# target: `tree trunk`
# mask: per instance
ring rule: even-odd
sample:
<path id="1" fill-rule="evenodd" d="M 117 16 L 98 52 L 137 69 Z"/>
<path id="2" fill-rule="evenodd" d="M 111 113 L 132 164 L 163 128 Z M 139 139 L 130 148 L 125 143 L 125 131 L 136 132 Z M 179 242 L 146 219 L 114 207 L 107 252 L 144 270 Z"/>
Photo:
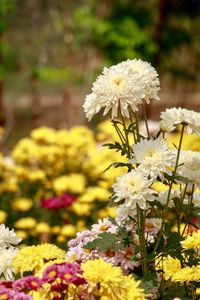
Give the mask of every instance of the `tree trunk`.
<path id="1" fill-rule="evenodd" d="M 163 45 L 163 37 L 164 29 L 169 11 L 170 5 L 170 0 L 158 0 L 158 10 L 159 10 L 158 14 L 159 14 L 158 18 L 157 27 L 156 25 L 155 39 L 157 46 L 157 52 L 154 59 L 155 65 L 158 69 L 159 68 L 161 61 L 161 53 Z"/>

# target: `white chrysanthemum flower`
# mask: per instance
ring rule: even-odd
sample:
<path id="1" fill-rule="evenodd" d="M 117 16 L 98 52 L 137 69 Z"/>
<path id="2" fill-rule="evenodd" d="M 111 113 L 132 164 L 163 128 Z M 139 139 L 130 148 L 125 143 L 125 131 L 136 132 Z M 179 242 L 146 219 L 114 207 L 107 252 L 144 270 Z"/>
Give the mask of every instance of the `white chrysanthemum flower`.
<path id="1" fill-rule="evenodd" d="M 192 202 L 193 206 L 197 208 L 200 208 L 200 194 L 199 192 L 195 192 L 193 193 Z M 191 199 L 191 198 L 186 195 L 185 200 L 184 198 L 183 204 L 188 205 L 190 203 Z M 200 212 L 199 213 L 200 215 Z"/>
<path id="2" fill-rule="evenodd" d="M 10 247 L 12 245 L 16 245 L 22 240 L 16 234 L 13 229 L 11 230 L 8 229 L 10 228 L 6 228 L 4 224 L 1 224 L 0 227 L 0 249 L 3 248 Z"/>
<path id="3" fill-rule="evenodd" d="M 84 111 L 86 112 L 86 116 L 90 121 L 93 116 L 94 115 L 98 113 L 101 109 L 102 108 L 98 100 L 97 96 L 93 93 L 88 95 L 87 94 L 84 105 L 83 108 L 84 106 Z"/>
<path id="4" fill-rule="evenodd" d="M 178 173 L 183 176 L 191 180 L 197 185 L 200 187 L 200 152 L 188 150 L 189 151 L 181 151 L 180 153 L 180 157 L 179 162 L 180 166 L 178 169 Z"/>
<path id="5" fill-rule="evenodd" d="M 112 119 L 117 117 L 119 111 L 121 111 L 121 114 L 126 117 L 129 117 L 129 106 L 134 112 L 138 110 L 138 106 L 141 102 L 143 91 L 143 87 L 138 79 L 138 76 L 135 74 L 129 74 L 128 71 L 120 67 L 114 66 L 108 69 L 104 67 L 103 74 L 98 77 L 96 81 L 93 85 L 92 94 L 88 95 L 83 106 L 86 113 L 86 115 L 89 119 L 102 108 L 104 108 L 104 115 L 108 113 L 111 109 L 111 115 Z"/>
<path id="6" fill-rule="evenodd" d="M 200 208 L 200 193 L 198 192 L 194 192 L 193 197 L 192 204 L 193 202 L 194 207 Z"/>
<path id="7" fill-rule="evenodd" d="M 103 218 L 105 219 L 100 219 L 97 224 L 93 224 L 91 229 L 92 233 L 98 234 L 107 231 L 105 232 L 109 232 L 115 234 L 117 230 L 117 226 L 112 223 L 108 218 Z"/>
<path id="8" fill-rule="evenodd" d="M 166 111 L 161 113 L 160 129 L 163 131 L 169 132 L 175 129 L 177 125 L 182 124 L 186 124 L 187 126 L 187 130 L 189 134 L 194 133 L 195 133 L 200 136 L 200 113 L 194 111 L 181 108 L 175 108 L 175 107 L 170 109 L 166 109 Z"/>
<path id="9" fill-rule="evenodd" d="M 180 190 L 178 189 L 172 189 L 170 195 L 170 199 L 168 205 L 169 209 L 170 208 L 174 207 L 174 203 L 173 199 L 180 198 L 181 194 Z M 168 196 L 169 191 L 167 190 L 163 190 L 165 191 L 160 192 L 157 198 L 155 199 L 159 202 L 164 206 L 165 206 L 167 202 Z"/>
<path id="10" fill-rule="evenodd" d="M 151 235 L 157 235 L 158 231 L 161 229 L 162 223 L 162 219 L 158 218 L 146 218 L 145 223 L 145 229 L 146 233 L 150 234 Z"/>
<path id="11" fill-rule="evenodd" d="M 130 161 L 137 164 L 139 164 L 138 170 L 142 170 L 146 176 L 150 175 L 151 178 L 159 176 L 163 179 L 163 173 L 169 173 L 169 167 L 173 165 L 175 159 L 174 154 L 168 147 L 166 140 L 165 140 L 161 138 L 157 138 L 156 140 L 149 140 L 145 139 L 138 143 L 134 145 L 133 146 L 133 160 Z"/>
<path id="12" fill-rule="evenodd" d="M 135 59 L 131 60 L 127 60 L 117 65 L 119 65 L 129 69 L 130 73 L 137 73 L 140 78 L 140 79 L 143 84 L 143 100 L 144 100 L 148 103 L 149 103 L 151 99 L 157 100 L 161 100 L 160 99 L 158 95 L 158 91 L 160 90 L 160 84 L 157 71 L 152 67 L 150 63 L 142 61 L 143 60 L 138 59 L 139 60 Z"/>
<path id="13" fill-rule="evenodd" d="M 119 111 L 125 117 L 129 118 L 129 109 L 134 112 L 138 111 L 138 105 L 145 101 L 149 103 L 150 99 L 159 99 L 157 93 L 159 89 L 159 84 L 158 75 L 154 68 L 148 63 L 136 59 L 131 61 L 130 60 L 108 68 L 104 68 L 102 73 L 93 84 L 92 93 L 86 97 L 84 105 L 83 105 L 86 116 L 89 120 L 103 108 L 104 110 L 104 115 L 111 111 L 111 115 L 112 119 L 118 116 Z"/>
<path id="14" fill-rule="evenodd" d="M 128 219 L 129 217 L 129 216 L 133 218 L 135 218 L 137 213 L 136 210 L 137 209 L 133 209 L 130 207 L 125 206 L 127 205 L 121 204 L 116 211 L 116 215 L 115 219 L 118 225 L 120 225 L 123 221 Z"/>
<path id="15" fill-rule="evenodd" d="M 19 250 L 13 247 L 11 247 L 7 249 L 6 248 L 2 249 L 0 249 L 0 279 L 3 280 L 13 280 L 13 270 L 10 266 L 11 263 L 13 259 L 16 255 L 18 251 Z"/>
<path id="16" fill-rule="evenodd" d="M 155 195 L 154 197 L 155 192 L 153 189 L 149 188 L 153 181 L 146 178 L 145 175 L 140 172 L 136 170 L 132 170 L 132 171 L 117 178 L 115 183 L 112 186 L 115 194 L 114 197 L 114 201 L 117 202 L 121 200 L 125 199 L 124 203 L 127 207 L 131 207 L 132 209 L 136 208 L 137 203 L 141 209 L 146 209 L 147 207 L 147 201 L 154 201 L 155 199 Z"/>

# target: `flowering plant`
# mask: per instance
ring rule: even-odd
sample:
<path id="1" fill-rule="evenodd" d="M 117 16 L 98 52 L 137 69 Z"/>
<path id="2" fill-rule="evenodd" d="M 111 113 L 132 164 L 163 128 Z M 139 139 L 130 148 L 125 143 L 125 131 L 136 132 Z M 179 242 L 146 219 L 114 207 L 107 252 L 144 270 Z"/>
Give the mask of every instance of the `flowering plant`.
<path id="1" fill-rule="evenodd" d="M 29 137 L 21 139 L 7 157 L 5 154 L 0 154 L 0 223 L 4 223 L 10 227 L 14 227 L 17 233 L 23 240 L 27 244 L 56 240 L 59 245 L 64 244 L 70 238 L 74 237 L 77 231 L 87 228 L 96 221 L 97 218 L 107 216 L 109 211 L 114 217 L 114 208 L 108 208 L 107 204 L 110 193 L 109 188 L 121 171 L 116 169 L 112 170 L 107 174 L 103 172 L 107 165 L 115 161 L 120 154 L 113 155 L 102 146 L 102 142 L 106 137 L 105 129 L 99 128 L 98 133 L 94 135 L 92 131 L 85 126 L 76 126 L 69 130 L 64 129 L 56 130 L 46 127 L 42 127 L 32 130 Z"/>
<path id="2" fill-rule="evenodd" d="M 104 108 L 104 115 L 111 111 L 111 121 L 118 137 L 118 141 L 105 144 L 109 149 L 121 154 L 122 159 L 111 163 L 106 170 L 122 170 L 112 185 L 113 191 L 110 199 L 111 205 L 116 207 L 116 217 L 105 218 L 92 225 L 91 230 L 85 230 L 76 234 L 76 238 L 69 241 L 67 252 L 60 249 L 55 245 L 49 244 L 43 244 L 36 246 L 27 246 L 14 253 L 10 261 L 3 264 L 5 272 L 1 271 L 2 280 L 0 284 L 0 299 L 37 299 L 128 300 L 141 300 L 145 299 L 176 300 L 199 299 L 200 289 L 200 231 L 199 227 L 200 201 L 200 152 L 183 149 L 184 142 L 186 133 L 200 135 L 200 113 L 180 108 L 173 108 L 161 113 L 160 127 L 157 133 L 151 133 L 146 115 L 145 107 L 153 99 L 158 100 L 159 82 L 158 75 L 154 68 L 149 64 L 140 60 L 125 61 L 110 68 L 105 68 L 93 86 L 91 94 L 87 96 L 84 105 L 86 116 L 90 119 Z M 74 201 L 73 196 L 61 195 L 54 195 L 50 202 L 48 199 L 43 200 L 43 206 L 56 209 Z M 14 233 L 8 235 L 8 230 L 3 226 L 0 232 L 0 244 L 6 252 L 10 245 L 15 245 L 19 242 Z M 171 149 L 166 139 L 169 132 L 176 129 L 179 134 L 178 142 Z M 142 133 L 139 121 L 139 113 L 143 115 L 147 133 Z M 21 278 L 11 281 L 4 274 L 14 274 Z"/>
<path id="3" fill-rule="evenodd" d="M 104 225 L 99 227 L 99 233 L 96 237 L 92 231 L 82 236 L 82 245 L 76 244 L 76 240 L 70 243 L 69 253 L 74 252 L 77 256 L 82 256 L 83 260 L 88 259 L 88 254 L 83 250 L 90 249 L 89 257 L 100 255 L 118 265 L 120 264 L 126 273 L 130 273 L 142 280 L 144 288 L 152 295 L 150 299 L 171 299 L 176 296 L 182 299 L 197 299 L 199 290 L 200 270 L 199 252 L 200 240 L 199 220 L 200 196 L 199 190 L 200 184 L 200 153 L 196 151 L 183 151 L 182 147 L 185 133 L 200 135 L 200 113 L 181 108 L 172 108 L 162 112 L 159 131 L 153 136 L 149 129 L 145 107 L 152 100 L 158 100 L 159 82 L 158 75 L 154 68 L 149 64 L 140 60 L 128 60 L 110 68 L 105 68 L 92 87 L 92 93 L 86 97 L 84 105 L 86 116 L 90 119 L 104 108 L 104 115 L 111 111 L 111 121 L 119 137 L 120 142 L 106 144 L 110 149 L 114 149 L 126 158 L 126 162 L 116 162 L 108 167 L 120 168 L 126 166 L 127 172 L 118 177 L 113 185 L 113 194 L 111 198 L 111 205 L 118 204 L 116 219 L 109 219 L 109 226 L 104 220 Z M 176 129 L 180 131 L 179 142 L 170 149 L 166 138 L 168 133 Z M 139 125 L 139 113 L 143 115 L 146 127 L 146 135 L 142 134 Z M 118 260 L 119 253 L 124 256 L 129 249 L 129 259 L 124 259 L 123 263 Z M 130 144 L 130 137 L 133 137 L 134 144 Z M 85 238 L 90 236 L 90 241 L 86 243 Z"/>

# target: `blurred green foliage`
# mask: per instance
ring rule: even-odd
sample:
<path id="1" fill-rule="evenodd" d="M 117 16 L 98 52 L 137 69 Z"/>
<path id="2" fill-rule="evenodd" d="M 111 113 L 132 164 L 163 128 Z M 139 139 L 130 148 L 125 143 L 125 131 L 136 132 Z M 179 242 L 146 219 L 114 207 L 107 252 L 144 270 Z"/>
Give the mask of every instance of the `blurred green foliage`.
<path id="1" fill-rule="evenodd" d="M 98 50 L 103 51 L 105 57 L 108 61 L 109 64 L 115 63 L 121 60 L 130 58 L 141 57 L 141 56 L 145 59 L 149 60 L 156 51 L 156 45 L 152 37 L 150 32 L 144 28 L 141 28 L 139 23 L 129 14 L 119 15 L 119 11 L 114 9 L 111 12 L 105 19 L 100 19 L 94 12 L 94 7 L 86 7 L 89 9 L 82 8 L 76 9 L 74 16 L 75 24 L 77 24 L 75 31 L 75 36 L 79 39 L 78 42 L 81 43 L 90 43 L 95 46 Z M 82 35 L 77 33 L 81 31 Z"/>
<path id="2" fill-rule="evenodd" d="M 55 82 L 62 81 L 63 83 L 69 80 L 76 85 L 91 80 L 98 68 L 104 65 L 110 65 L 126 59 L 140 58 L 149 61 L 163 73 L 167 72 L 177 78 L 194 80 L 200 68 L 200 50 L 199 46 L 200 26 L 200 0 L 133 0 L 82 0 L 72 1 L 54 0 L 50 1 L 44 0 L 0 0 L 0 32 L 3 37 L 1 41 L 1 54 L 4 59 L 0 63 L 1 73 L 7 72 L 8 78 L 11 73 L 20 74 L 16 79 L 25 78 L 30 81 L 34 76 L 38 81 Z"/>
<path id="3" fill-rule="evenodd" d="M 189 79 L 193 79 L 199 65 L 200 52 L 197 46 L 200 34 L 200 0 L 194 0 L 190 1 L 184 0 L 148 0 L 144 1 L 138 0 L 99 1 L 83 0 L 74 12 L 74 34 L 76 38 L 77 47 L 89 45 L 95 47 L 109 65 L 130 58 L 141 58 L 149 61 L 163 72 L 168 72 L 176 77 L 183 77 Z M 193 57 L 191 64 L 187 63 L 188 59 L 187 55 Z M 184 57 L 187 59 L 184 64 Z"/>

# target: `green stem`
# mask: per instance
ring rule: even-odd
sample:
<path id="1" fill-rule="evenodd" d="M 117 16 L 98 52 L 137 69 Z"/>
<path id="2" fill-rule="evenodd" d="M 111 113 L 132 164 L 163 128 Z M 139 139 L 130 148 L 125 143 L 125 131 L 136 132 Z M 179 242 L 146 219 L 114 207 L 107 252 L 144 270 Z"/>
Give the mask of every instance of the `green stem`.
<path id="1" fill-rule="evenodd" d="M 126 140 L 121 131 L 116 122 L 113 120 L 112 122 L 115 129 L 119 137 L 122 144 L 123 144 L 127 141 Z"/>
<path id="2" fill-rule="evenodd" d="M 195 184 L 192 185 L 192 190 L 189 203 L 188 204 L 188 209 L 187 214 L 186 223 L 185 225 L 181 236 L 184 236 L 184 234 L 188 224 L 189 224 L 189 218 L 192 206 L 193 196 L 194 192 Z"/>
<path id="3" fill-rule="evenodd" d="M 143 102 L 142 107 L 144 118 L 146 128 L 148 137 L 150 140 L 150 133 L 148 125 L 147 115 L 146 114 L 146 110 Z"/>
<path id="4" fill-rule="evenodd" d="M 125 118 L 122 116 L 122 120 L 124 131 L 125 136 L 126 140 L 127 148 L 127 154 L 129 160 L 131 157 L 130 148 L 129 141 L 128 132 L 126 126 Z"/>
<path id="5" fill-rule="evenodd" d="M 141 262 L 143 274 L 147 273 L 148 272 L 147 255 L 146 243 L 144 229 L 145 231 L 145 219 L 143 214 L 143 210 L 140 208 L 138 204 L 137 205 L 137 216 L 138 230 L 140 246 Z"/>
<path id="6" fill-rule="evenodd" d="M 178 223 L 177 221 L 178 225 L 178 231 L 181 236 L 180 228 L 181 218 L 181 211 L 180 207 L 183 208 L 182 207 L 185 197 L 188 185 L 189 184 L 186 184 L 184 190 L 183 194 L 181 198 L 181 206 L 180 206 L 179 205 L 178 219 Z"/>
<path id="7" fill-rule="evenodd" d="M 137 140 L 138 143 L 140 140 L 139 127 L 139 122 L 137 113 L 135 113 L 135 119 L 136 123 L 135 121 L 136 126 Z"/>
<path id="8" fill-rule="evenodd" d="M 170 199 L 171 192 L 173 184 L 173 181 L 171 181 L 169 187 L 169 189 L 166 203 L 163 214 L 163 218 L 161 228 L 159 232 L 159 233 L 158 237 L 157 242 L 153 251 L 153 253 L 155 253 L 158 247 L 161 240 L 164 227 L 164 225 L 166 218 L 166 213 L 168 209 L 168 206 Z M 183 139 L 185 124 L 182 124 L 182 127 L 180 137 L 178 149 L 177 154 L 175 165 L 174 172 L 173 170 L 172 175 L 175 175 L 178 167 L 178 165 L 181 149 Z"/>
<path id="9" fill-rule="evenodd" d="M 131 124 L 132 124 L 132 130 L 134 142 L 136 145 L 136 139 L 135 130 L 133 126 L 133 124 L 136 122 L 133 122 L 132 113 L 131 109 L 129 112 Z"/>

